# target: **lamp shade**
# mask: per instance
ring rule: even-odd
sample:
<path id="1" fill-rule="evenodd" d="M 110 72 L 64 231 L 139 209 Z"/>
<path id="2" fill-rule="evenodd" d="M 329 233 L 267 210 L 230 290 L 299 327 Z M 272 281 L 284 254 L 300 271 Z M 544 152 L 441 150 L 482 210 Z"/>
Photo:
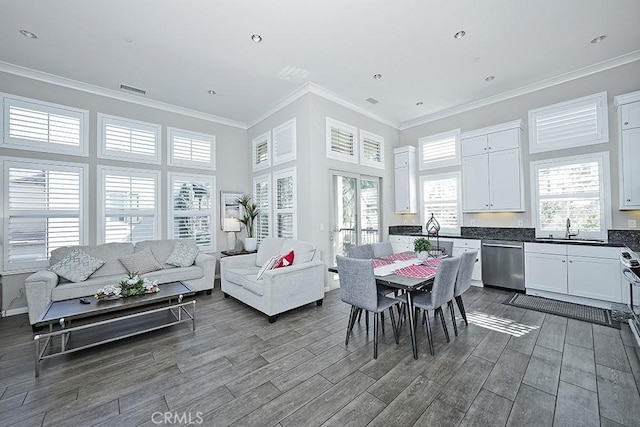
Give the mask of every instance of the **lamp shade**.
<path id="1" fill-rule="evenodd" d="M 236 218 L 225 218 L 224 220 L 223 227 L 223 231 L 228 232 L 237 232 L 241 230 L 241 225 L 240 221 Z"/>

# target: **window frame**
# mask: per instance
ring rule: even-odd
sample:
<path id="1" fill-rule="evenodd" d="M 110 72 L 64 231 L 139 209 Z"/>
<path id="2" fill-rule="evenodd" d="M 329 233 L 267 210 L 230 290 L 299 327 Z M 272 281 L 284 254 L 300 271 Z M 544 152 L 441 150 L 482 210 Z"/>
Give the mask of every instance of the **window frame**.
<path id="1" fill-rule="evenodd" d="M 84 157 L 88 157 L 89 133 L 89 111 L 87 110 L 15 95 L 0 92 L 0 97 L 2 101 L 2 119 L 0 122 L 0 148 L 5 148 L 43 152 L 48 153 L 72 155 Z M 37 111 L 52 114 L 62 115 L 78 119 L 79 123 L 79 139 L 77 148 L 54 143 L 38 141 L 27 139 L 15 139 L 10 137 L 10 107 L 14 105 L 24 108 L 30 108 Z M 65 115 L 65 112 L 71 113 Z"/>
<path id="2" fill-rule="evenodd" d="M 190 216 L 196 217 L 209 216 L 209 232 L 211 237 L 211 241 L 209 245 L 205 245 L 197 244 L 198 248 L 205 252 L 214 252 L 217 247 L 217 219 L 215 213 L 217 208 L 216 204 L 217 198 L 217 194 L 215 186 L 215 176 L 207 175 L 187 174 L 176 172 L 167 172 L 167 214 L 168 218 L 167 229 L 167 235 L 171 239 L 180 239 L 174 235 L 174 221 L 177 212 L 182 212 L 174 209 L 174 195 L 173 191 L 174 181 L 178 179 L 193 182 L 207 182 L 210 187 L 210 195 L 211 205 L 209 210 L 192 210 Z"/>
<path id="3" fill-rule="evenodd" d="M 325 129 L 326 135 L 326 152 L 327 158 L 357 164 L 358 162 L 359 151 L 358 128 L 354 126 L 339 121 L 329 117 L 326 117 L 326 125 Z M 332 146 L 331 129 L 334 128 L 344 132 L 351 133 L 353 136 L 353 155 L 348 155 L 333 151 Z"/>
<path id="4" fill-rule="evenodd" d="M 271 130 L 264 133 L 252 139 L 252 167 L 253 173 L 270 167 L 272 159 L 272 152 Z M 267 158 L 265 162 L 258 163 L 257 154 L 257 150 L 258 146 L 266 143 L 266 150 Z"/>
<path id="5" fill-rule="evenodd" d="M 97 136 L 98 148 L 97 157 L 101 159 L 107 159 L 134 162 L 139 162 L 158 165 L 161 164 L 160 151 L 162 136 L 162 126 L 158 124 L 127 118 L 101 113 L 97 113 Z M 107 149 L 106 144 L 106 128 L 109 124 L 116 126 L 133 128 L 136 126 L 142 130 L 153 132 L 155 136 L 154 147 L 154 155 L 146 155 L 135 153 Z"/>
<path id="6" fill-rule="evenodd" d="M 461 164 L 461 152 L 460 139 L 461 129 L 456 129 L 440 133 L 419 138 L 418 141 L 419 169 L 420 171 L 452 166 L 457 166 Z M 438 160 L 425 160 L 424 155 L 424 146 L 430 144 L 437 143 L 452 137 L 454 138 L 454 147 L 455 153 L 454 157 L 450 157 Z"/>
<path id="7" fill-rule="evenodd" d="M 173 127 L 167 127 L 167 164 L 170 166 L 175 166 L 193 168 L 216 171 L 216 135 L 202 133 Z M 191 160 L 175 160 L 174 143 L 174 137 L 181 137 L 209 143 L 210 157 L 209 161 Z"/>
<path id="8" fill-rule="evenodd" d="M 581 147 L 591 145 L 605 143 L 609 142 L 608 114 L 607 91 L 601 92 L 563 102 L 534 109 L 528 111 L 529 139 L 529 153 L 540 153 L 569 148 Z M 581 107 L 586 107 L 593 104 L 596 106 L 596 123 L 597 129 L 595 137 L 590 135 L 574 137 L 570 139 L 553 141 L 545 143 L 539 143 L 537 137 L 538 129 L 537 120 L 538 116 L 546 114 L 556 114 L 573 109 Z"/>
<path id="9" fill-rule="evenodd" d="M 280 125 L 273 128 L 272 133 L 271 148 L 272 146 L 272 163 L 274 166 L 296 160 L 297 139 L 296 122 L 296 118 L 293 118 Z M 290 132 L 292 141 L 291 152 L 284 155 L 278 155 L 277 150 L 277 135 L 286 133 L 284 132 Z"/>
<path id="10" fill-rule="evenodd" d="M 157 170 L 140 169 L 117 167 L 98 165 L 96 174 L 97 196 L 97 211 L 96 238 L 97 244 L 102 244 L 106 243 L 106 231 L 105 220 L 107 215 L 106 208 L 106 197 L 105 180 L 106 174 L 110 172 L 116 175 L 131 177 L 153 178 L 155 180 L 154 201 L 154 210 L 155 226 L 153 232 L 154 235 L 148 239 L 159 239 L 161 235 L 162 212 L 160 208 L 162 202 L 160 189 L 161 181 L 161 172 Z M 137 241 L 130 240 L 135 244 Z"/>
<path id="11" fill-rule="evenodd" d="M 79 200 L 78 217 L 78 245 L 88 245 L 88 205 L 89 193 L 88 189 L 89 181 L 89 168 L 87 164 L 54 161 L 50 161 L 0 156 L 0 166 L 3 179 L 3 184 L 0 190 L 0 201 L 2 205 L 2 228 L 0 232 L 0 241 L 4 242 L 3 247 L 1 271 L 5 271 L 15 273 L 32 271 L 37 268 L 45 268 L 49 266 L 48 259 L 40 261 L 30 261 L 18 263 L 10 263 L 8 238 L 9 230 L 9 220 L 12 216 L 9 202 L 10 197 L 8 173 L 10 168 L 31 168 L 52 171 L 71 171 L 78 172 L 79 180 L 78 196 Z"/>
<path id="12" fill-rule="evenodd" d="M 297 184 L 296 167 L 293 167 L 273 172 L 272 187 L 272 199 L 273 203 L 272 210 L 272 228 L 273 236 L 277 237 L 281 237 L 278 233 L 278 228 L 277 223 L 279 214 L 292 214 L 292 218 L 293 230 L 291 230 L 292 238 L 297 240 Z M 278 200 L 277 185 L 278 178 L 286 178 L 291 176 L 293 183 L 293 207 L 290 208 L 278 209 L 277 198 Z"/>
<path id="13" fill-rule="evenodd" d="M 549 167 L 590 162 L 596 161 L 599 163 L 600 211 L 600 224 L 601 228 L 600 232 L 592 232 L 580 231 L 581 237 L 606 239 L 608 231 L 611 227 L 612 216 L 611 211 L 611 198 L 610 175 L 609 152 L 597 152 L 593 153 L 559 158 L 553 158 L 535 161 L 530 161 L 530 176 L 532 212 L 532 222 L 535 228 L 535 233 L 536 237 L 549 237 L 549 230 L 542 232 L 539 221 L 540 217 L 539 210 L 539 194 L 538 171 L 544 167 Z"/>
<path id="14" fill-rule="evenodd" d="M 385 165 L 384 162 L 385 158 L 384 151 L 384 137 L 365 130 L 360 129 L 359 132 L 360 161 L 361 165 L 384 169 Z M 365 153 L 365 147 L 364 140 L 366 139 L 378 143 L 379 150 L 380 154 L 380 161 L 374 161 L 366 158 Z"/>
<path id="15" fill-rule="evenodd" d="M 260 210 L 259 217 L 255 219 L 257 221 L 260 216 L 265 215 L 268 221 L 267 234 L 263 236 L 260 234 L 258 229 L 255 230 L 255 236 L 258 240 L 258 244 L 265 238 L 273 236 L 274 231 L 273 218 L 273 182 L 271 173 L 261 175 L 253 177 L 253 185 L 252 189 L 253 199 Z M 266 183 L 268 186 L 266 198 L 267 207 L 266 211 L 261 205 L 262 201 L 257 195 L 256 188 L 258 183 Z"/>
<path id="16" fill-rule="evenodd" d="M 463 224 L 461 186 L 461 175 L 460 171 L 455 171 L 453 172 L 434 174 L 426 174 L 419 177 L 420 214 L 423 230 L 426 234 L 426 222 L 429 220 L 428 213 L 425 213 L 424 186 L 426 182 L 431 181 L 451 179 L 455 179 L 456 183 L 456 214 L 458 219 L 456 228 L 445 228 L 441 226 L 440 233 L 455 234 L 459 234 Z"/>

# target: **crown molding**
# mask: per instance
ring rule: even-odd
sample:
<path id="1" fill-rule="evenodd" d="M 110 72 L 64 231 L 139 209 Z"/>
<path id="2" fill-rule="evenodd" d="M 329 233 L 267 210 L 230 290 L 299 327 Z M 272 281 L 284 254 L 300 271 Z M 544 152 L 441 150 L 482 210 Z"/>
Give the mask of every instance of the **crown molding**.
<path id="1" fill-rule="evenodd" d="M 416 119 L 401 123 L 399 127 L 401 131 L 448 117 L 454 115 L 469 111 L 513 98 L 557 85 L 630 63 L 640 60 L 640 49 L 636 51 L 608 60 L 535 83 L 480 100 L 454 107 L 421 117 Z"/>
<path id="2" fill-rule="evenodd" d="M 399 129 L 399 124 L 386 119 L 375 114 L 314 83 L 308 82 L 299 87 L 286 97 L 277 103 L 270 109 L 251 122 L 247 123 L 247 127 L 250 128 L 292 103 L 303 96 L 310 93 L 324 98 L 353 111 L 367 117 L 394 128 Z"/>
<path id="3" fill-rule="evenodd" d="M 246 124 L 242 122 L 166 103 L 150 99 L 128 94 L 118 91 L 59 76 L 0 61 L 0 72 L 4 72 L 39 81 L 84 92 L 119 100 L 187 116 L 247 130 Z"/>

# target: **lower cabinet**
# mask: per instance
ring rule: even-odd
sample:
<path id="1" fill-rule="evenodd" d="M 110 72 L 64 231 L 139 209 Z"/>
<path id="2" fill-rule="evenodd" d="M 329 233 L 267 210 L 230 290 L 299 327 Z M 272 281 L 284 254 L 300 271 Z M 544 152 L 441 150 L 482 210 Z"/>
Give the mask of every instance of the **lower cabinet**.
<path id="1" fill-rule="evenodd" d="M 525 246 L 525 285 L 527 289 L 538 290 L 605 301 L 622 302 L 620 265 L 619 260 L 620 248 L 579 245 L 545 244 L 528 243 Z"/>
<path id="2" fill-rule="evenodd" d="M 475 264 L 472 276 L 472 280 L 478 282 L 482 282 L 481 244 L 481 240 L 473 239 L 453 239 L 453 251 L 452 255 L 455 256 L 461 255 L 462 253 L 473 250 L 478 250 L 478 254 L 477 261 Z"/>
<path id="3" fill-rule="evenodd" d="M 416 237 L 400 235 L 390 235 L 389 238 L 392 245 L 393 251 L 395 253 L 400 253 L 409 251 L 413 251 L 413 241 Z"/>

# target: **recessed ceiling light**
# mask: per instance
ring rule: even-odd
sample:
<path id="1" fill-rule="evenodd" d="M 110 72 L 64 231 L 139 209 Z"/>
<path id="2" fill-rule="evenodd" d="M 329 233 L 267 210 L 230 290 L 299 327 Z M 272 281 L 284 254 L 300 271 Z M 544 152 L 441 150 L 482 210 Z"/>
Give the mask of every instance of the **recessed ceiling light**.
<path id="1" fill-rule="evenodd" d="M 594 44 L 598 43 L 602 41 L 608 37 L 605 35 L 601 35 L 591 40 L 591 43 Z"/>
<path id="2" fill-rule="evenodd" d="M 379 74 L 374 74 L 373 77 L 374 79 L 378 80 L 382 78 L 382 75 L 378 73 Z"/>
<path id="3" fill-rule="evenodd" d="M 36 34 L 26 30 L 20 30 L 20 33 L 24 36 L 28 38 L 35 39 L 39 38 L 38 37 Z"/>
<path id="4" fill-rule="evenodd" d="M 488 82 L 494 80 L 495 78 L 496 77 L 492 75 L 487 77 L 486 76 L 485 81 L 487 81 Z"/>
<path id="5" fill-rule="evenodd" d="M 217 93 L 213 90 L 207 90 L 207 93 L 210 95 L 214 95 Z"/>
<path id="6" fill-rule="evenodd" d="M 252 41 L 256 43 L 260 43 L 262 41 L 262 37 L 258 34 L 253 34 L 251 37 Z"/>
<path id="7" fill-rule="evenodd" d="M 466 33 L 465 31 L 461 30 L 454 34 L 454 38 L 456 39 L 460 39 L 464 37 Z"/>
<path id="8" fill-rule="evenodd" d="M 475 57 L 474 59 L 473 57 L 473 62 L 479 62 L 481 58 L 479 57 Z"/>
<path id="9" fill-rule="evenodd" d="M 423 104 L 423 102 L 422 101 L 418 101 L 417 103 L 416 101 L 416 106 L 422 106 Z"/>

